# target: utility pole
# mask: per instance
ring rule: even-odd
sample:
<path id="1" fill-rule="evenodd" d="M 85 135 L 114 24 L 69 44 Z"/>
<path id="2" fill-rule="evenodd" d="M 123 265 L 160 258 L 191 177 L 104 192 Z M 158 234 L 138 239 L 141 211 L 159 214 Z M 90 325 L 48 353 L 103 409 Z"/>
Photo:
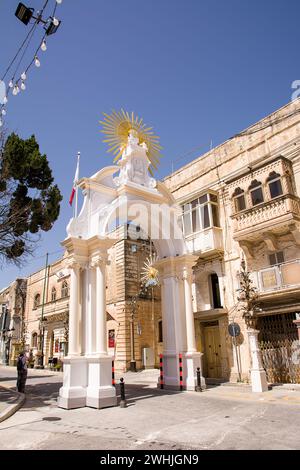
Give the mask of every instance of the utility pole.
<path id="1" fill-rule="evenodd" d="M 131 354 L 130 367 L 130 371 L 135 372 L 136 372 L 135 348 L 134 345 L 134 324 L 136 309 L 137 300 L 137 296 L 133 296 L 131 301 L 130 302 L 131 308 L 130 329 L 130 336 Z"/>
<path id="2" fill-rule="evenodd" d="M 40 329 L 41 345 L 40 349 L 41 353 L 39 363 L 39 368 L 44 368 L 44 323 L 43 325 L 44 319 L 44 307 L 45 303 L 46 287 L 47 283 L 48 263 L 48 259 L 49 255 L 47 252 L 46 257 L 45 271 L 44 282 L 43 290 L 42 307 L 41 312 Z"/>

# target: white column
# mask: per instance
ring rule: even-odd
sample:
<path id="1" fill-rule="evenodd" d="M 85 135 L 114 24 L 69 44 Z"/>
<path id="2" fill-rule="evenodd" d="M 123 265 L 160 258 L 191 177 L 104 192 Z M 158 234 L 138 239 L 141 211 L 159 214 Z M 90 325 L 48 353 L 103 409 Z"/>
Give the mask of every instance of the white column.
<path id="1" fill-rule="evenodd" d="M 106 315 L 106 278 L 105 274 L 106 266 L 106 259 L 98 259 L 96 267 L 96 354 L 107 354 L 107 338 Z"/>
<path id="2" fill-rule="evenodd" d="M 266 377 L 266 373 L 264 369 L 262 364 L 261 353 L 258 342 L 258 337 L 259 331 L 254 329 L 248 329 L 249 344 L 250 348 L 252 362 L 251 371 L 251 383 L 253 392 L 263 392 L 268 390 L 268 385 Z"/>
<path id="3" fill-rule="evenodd" d="M 91 297 L 90 302 L 94 303 L 92 323 L 94 325 L 95 341 L 95 347 L 92 354 L 87 356 L 88 368 L 88 386 L 86 392 L 86 405 L 95 408 L 102 408 L 117 405 L 116 390 L 112 383 L 112 363 L 113 357 L 107 354 L 106 329 L 106 289 L 105 274 L 107 258 L 106 246 L 97 252 L 92 258 L 91 263 L 91 269 L 96 269 L 96 285 Z"/>
<path id="4" fill-rule="evenodd" d="M 80 277 L 80 269 L 79 265 L 75 262 L 73 262 L 70 267 L 71 267 L 70 295 L 69 323 L 69 351 L 68 356 L 76 356 L 80 355 L 80 342 L 79 333 L 80 311 L 79 305 L 80 303 L 79 295 L 80 289 L 79 283 Z"/>
<path id="5" fill-rule="evenodd" d="M 71 270 L 70 291 L 69 324 L 69 349 L 68 356 L 63 359 L 64 366 L 63 385 L 59 390 L 58 405 L 59 407 L 67 409 L 82 407 L 86 405 L 87 368 L 87 363 L 85 357 L 81 356 L 81 342 L 82 338 L 81 323 L 81 290 L 80 265 L 74 258 L 67 263 L 67 267 Z"/>
<path id="6" fill-rule="evenodd" d="M 192 280 L 192 268 L 185 267 L 183 275 L 184 286 L 185 306 L 186 325 L 187 333 L 187 352 L 197 352 L 196 345 L 194 320 L 192 301 L 192 286 L 191 288 Z"/>

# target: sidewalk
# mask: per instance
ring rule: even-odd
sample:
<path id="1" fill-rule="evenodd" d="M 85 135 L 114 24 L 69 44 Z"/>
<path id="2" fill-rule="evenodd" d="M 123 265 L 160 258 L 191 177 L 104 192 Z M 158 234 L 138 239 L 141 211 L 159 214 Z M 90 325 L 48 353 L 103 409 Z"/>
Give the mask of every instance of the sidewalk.
<path id="1" fill-rule="evenodd" d="M 25 400 L 25 394 L 20 393 L 15 391 L 10 388 L 0 386 L 0 422 L 1 422 L 13 415 L 23 404 Z"/>

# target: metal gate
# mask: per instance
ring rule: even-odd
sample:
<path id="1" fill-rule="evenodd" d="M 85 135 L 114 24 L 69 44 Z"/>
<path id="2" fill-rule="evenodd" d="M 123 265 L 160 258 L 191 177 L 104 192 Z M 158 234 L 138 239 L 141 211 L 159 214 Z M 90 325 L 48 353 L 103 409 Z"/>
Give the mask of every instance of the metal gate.
<path id="1" fill-rule="evenodd" d="M 266 371 L 268 383 L 300 383 L 300 346 L 298 338 L 297 329 L 293 321 L 296 317 L 294 313 L 283 314 L 260 317 L 258 321 L 259 339 L 259 343 L 262 354 L 263 365 Z"/>

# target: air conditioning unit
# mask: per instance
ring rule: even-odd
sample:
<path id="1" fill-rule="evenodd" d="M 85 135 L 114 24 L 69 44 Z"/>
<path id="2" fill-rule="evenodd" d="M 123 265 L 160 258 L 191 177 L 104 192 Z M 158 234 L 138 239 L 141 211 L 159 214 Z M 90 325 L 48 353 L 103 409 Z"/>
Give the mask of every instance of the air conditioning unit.
<path id="1" fill-rule="evenodd" d="M 154 350 L 151 348 L 143 348 L 142 351 L 142 355 L 143 367 L 146 369 L 153 369 L 155 365 L 155 363 Z"/>

